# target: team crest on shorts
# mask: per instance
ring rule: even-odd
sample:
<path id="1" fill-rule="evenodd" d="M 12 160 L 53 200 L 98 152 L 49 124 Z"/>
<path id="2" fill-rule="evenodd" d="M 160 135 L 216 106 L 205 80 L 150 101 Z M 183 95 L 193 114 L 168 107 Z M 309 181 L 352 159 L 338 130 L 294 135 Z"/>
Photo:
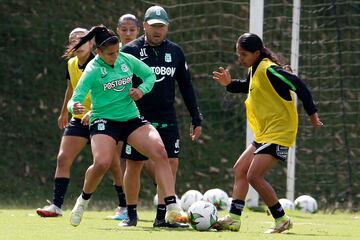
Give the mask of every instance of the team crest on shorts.
<path id="1" fill-rule="evenodd" d="M 128 70 L 128 68 L 126 64 L 121 64 L 121 69 L 123 72 L 127 72 Z"/>
<path id="2" fill-rule="evenodd" d="M 165 53 L 165 62 L 170 62 L 168 63 L 172 62 L 172 60 L 171 53 Z"/>
<path id="3" fill-rule="evenodd" d="M 288 155 L 289 148 L 284 146 L 278 145 L 277 144 L 276 151 L 277 156 L 278 156 L 285 160 L 287 159 Z"/>
<path id="4" fill-rule="evenodd" d="M 97 126 L 98 130 L 101 131 L 105 130 L 105 124 L 103 123 L 99 123 Z"/>
<path id="5" fill-rule="evenodd" d="M 126 149 L 125 150 L 126 154 L 130 155 L 132 151 L 132 150 L 130 145 L 126 145 Z"/>

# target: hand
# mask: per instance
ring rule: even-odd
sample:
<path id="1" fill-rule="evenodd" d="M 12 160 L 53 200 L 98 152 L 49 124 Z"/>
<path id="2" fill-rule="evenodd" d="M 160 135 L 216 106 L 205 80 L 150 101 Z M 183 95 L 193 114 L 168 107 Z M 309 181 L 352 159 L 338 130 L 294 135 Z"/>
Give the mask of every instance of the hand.
<path id="1" fill-rule="evenodd" d="M 68 122 L 68 115 L 67 113 L 65 114 L 61 114 L 58 119 L 58 126 L 60 129 L 64 129 L 66 126 Z"/>
<path id="2" fill-rule="evenodd" d="M 76 114 L 81 114 L 85 112 L 85 108 L 81 103 L 77 102 L 78 103 L 74 103 L 73 108 L 73 113 Z"/>
<path id="3" fill-rule="evenodd" d="M 144 94 L 143 93 L 140 89 L 136 88 L 130 88 L 129 91 L 128 96 L 129 96 L 135 101 L 136 101 L 143 97 Z"/>
<path id="4" fill-rule="evenodd" d="M 89 111 L 82 117 L 81 122 L 83 125 L 89 125 L 89 122 L 91 111 Z"/>
<path id="5" fill-rule="evenodd" d="M 310 115 L 310 120 L 313 126 L 313 127 L 318 128 L 323 127 L 323 123 L 320 120 L 317 113 L 313 113 L 315 114 Z"/>
<path id="6" fill-rule="evenodd" d="M 217 81 L 217 82 L 223 86 L 226 86 L 231 83 L 231 75 L 228 69 L 224 69 L 223 67 L 219 67 L 218 70 L 213 72 L 213 80 Z"/>
<path id="7" fill-rule="evenodd" d="M 197 126 L 195 127 L 194 125 L 190 125 L 190 137 L 192 141 L 193 141 L 197 140 L 200 136 L 201 134 L 202 128 L 201 126 Z"/>

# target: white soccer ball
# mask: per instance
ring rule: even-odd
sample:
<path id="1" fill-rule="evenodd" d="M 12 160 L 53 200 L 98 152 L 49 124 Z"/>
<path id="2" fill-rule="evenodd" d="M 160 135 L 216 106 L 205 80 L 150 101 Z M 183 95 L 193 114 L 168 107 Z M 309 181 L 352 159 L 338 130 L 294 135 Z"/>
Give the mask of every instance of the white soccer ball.
<path id="1" fill-rule="evenodd" d="M 158 205 L 158 194 L 156 194 L 153 199 L 153 203 L 155 207 L 156 206 Z M 177 195 L 175 195 L 177 203 L 181 203 L 179 202 L 181 201 Z"/>
<path id="2" fill-rule="evenodd" d="M 187 211 L 191 205 L 195 202 L 202 200 L 203 196 L 203 194 L 197 190 L 189 190 L 183 194 L 180 201 L 181 203 L 181 208 L 185 211 Z"/>
<path id="3" fill-rule="evenodd" d="M 197 201 L 190 206 L 188 210 L 189 223 L 193 229 L 200 231 L 206 231 L 210 229 L 217 221 L 217 210 L 215 206 L 211 203 L 206 201 Z"/>
<path id="4" fill-rule="evenodd" d="M 217 209 L 222 210 L 226 209 L 228 205 L 228 198 L 229 198 L 226 192 L 220 189 L 216 188 L 215 189 L 211 189 L 205 192 L 203 198 L 203 200 L 207 201 L 213 204 L 217 207 Z"/>
<path id="5" fill-rule="evenodd" d="M 296 208 L 303 212 L 311 213 L 315 213 L 316 212 L 318 208 L 317 201 L 312 197 L 308 195 L 302 195 L 295 199 L 294 203 Z"/>
<path id="6" fill-rule="evenodd" d="M 280 200 L 279 198 L 279 202 L 284 210 L 294 210 L 295 208 L 295 204 L 290 200 L 285 198 L 281 198 Z"/>

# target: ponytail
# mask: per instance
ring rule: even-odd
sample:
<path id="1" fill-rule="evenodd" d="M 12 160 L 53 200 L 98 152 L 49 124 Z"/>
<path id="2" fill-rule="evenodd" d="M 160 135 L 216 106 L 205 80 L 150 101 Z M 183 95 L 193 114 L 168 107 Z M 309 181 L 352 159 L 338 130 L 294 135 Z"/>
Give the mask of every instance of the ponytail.
<path id="1" fill-rule="evenodd" d="M 74 28 L 69 34 L 68 40 L 69 42 L 67 46 L 66 45 L 65 50 L 62 56 L 65 59 L 69 59 L 74 56 L 74 52 L 72 51 L 71 50 L 74 45 L 74 44 L 73 40 L 76 39 L 76 40 L 80 38 L 80 35 L 85 35 L 90 31 L 84 28 L 78 27 L 76 28 Z"/>
<path id="2" fill-rule="evenodd" d="M 97 48 L 102 49 L 110 45 L 117 44 L 119 42 L 118 38 L 115 33 L 111 30 L 107 29 L 104 25 L 99 25 L 91 28 L 90 30 L 85 36 L 81 37 L 79 42 L 73 47 L 66 51 L 66 54 L 70 54 L 75 51 L 82 46 L 82 45 L 91 40 L 95 37 L 95 41 L 96 45 Z"/>
<path id="3" fill-rule="evenodd" d="M 264 48 L 260 50 L 261 55 L 260 53 L 261 58 L 267 58 L 271 60 L 273 62 L 280 66 L 284 65 L 280 62 L 280 61 L 277 55 L 274 53 L 269 49 L 265 47 L 262 47 Z"/>

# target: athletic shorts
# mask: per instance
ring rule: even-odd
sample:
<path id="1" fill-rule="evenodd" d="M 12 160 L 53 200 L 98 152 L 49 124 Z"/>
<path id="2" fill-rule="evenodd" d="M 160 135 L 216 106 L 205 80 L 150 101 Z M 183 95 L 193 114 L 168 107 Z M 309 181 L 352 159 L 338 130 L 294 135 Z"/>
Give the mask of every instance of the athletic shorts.
<path id="1" fill-rule="evenodd" d="M 65 128 L 63 135 L 64 136 L 77 136 L 82 137 L 88 139 L 89 142 L 90 140 L 90 132 L 89 127 L 88 125 L 84 125 L 82 124 L 80 119 L 74 118 L 72 118 L 68 123 Z"/>
<path id="2" fill-rule="evenodd" d="M 151 123 L 157 130 L 159 133 L 163 142 L 169 158 L 178 158 L 179 152 L 180 151 L 179 134 L 177 125 L 174 123 L 168 124 L 162 123 L 164 124 Z M 134 148 L 128 144 L 124 144 L 123 148 L 122 149 L 121 157 L 127 159 L 131 160 L 138 161 L 148 160 L 148 157 L 145 156 L 140 153 Z"/>
<path id="3" fill-rule="evenodd" d="M 253 144 L 256 148 L 256 152 L 255 150 L 254 154 L 269 154 L 275 158 L 282 161 L 286 161 L 287 159 L 289 148 L 287 147 L 276 144 L 268 143 L 258 143 L 254 141 Z"/>
<path id="4" fill-rule="evenodd" d="M 106 119 L 97 119 L 92 122 L 90 126 L 90 135 L 91 137 L 97 134 L 104 134 L 109 136 L 113 138 L 117 144 L 120 141 L 126 142 L 127 139 L 130 134 L 135 130 L 140 127 L 144 125 L 149 124 L 149 122 L 140 118 L 141 117 L 137 117 L 124 122 L 115 121 Z"/>

